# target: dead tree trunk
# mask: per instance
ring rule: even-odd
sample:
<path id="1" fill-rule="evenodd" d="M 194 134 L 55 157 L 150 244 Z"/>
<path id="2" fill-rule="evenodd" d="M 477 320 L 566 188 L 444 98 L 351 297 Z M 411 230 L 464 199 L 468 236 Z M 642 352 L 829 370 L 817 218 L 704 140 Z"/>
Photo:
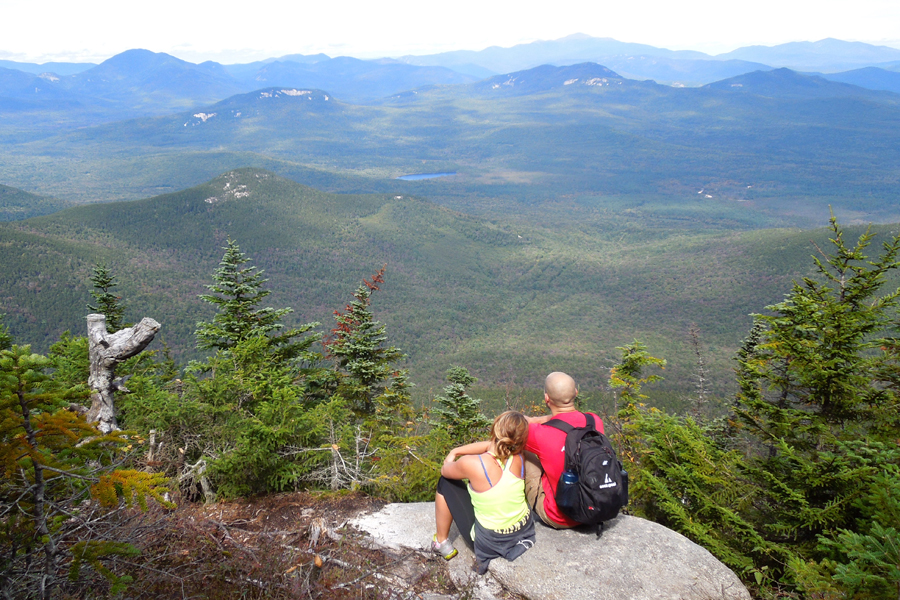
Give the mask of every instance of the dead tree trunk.
<path id="1" fill-rule="evenodd" d="M 114 406 L 114 393 L 116 389 L 123 389 L 115 380 L 115 369 L 118 364 L 139 353 L 147 347 L 162 326 L 152 318 L 145 318 L 138 324 L 109 335 L 107 331 L 105 314 L 88 314 L 87 319 L 90 366 L 89 386 L 92 391 L 91 398 L 92 403 L 87 415 L 87 420 L 98 424 L 98 428 L 105 433 L 118 429 Z"/>

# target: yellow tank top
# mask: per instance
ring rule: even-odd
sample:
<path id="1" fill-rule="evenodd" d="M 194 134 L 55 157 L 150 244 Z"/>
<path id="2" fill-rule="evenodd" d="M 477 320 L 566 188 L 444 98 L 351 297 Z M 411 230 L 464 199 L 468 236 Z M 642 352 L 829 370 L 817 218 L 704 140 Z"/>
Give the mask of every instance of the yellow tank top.
<path id="1" fill-rule="evenodd" d="M 470 483 L 468 487 L 476 518 L 483 527 L 496 531 L 506 529 L 519 522 L 526 517 L 529 511 L 524 491 L 525 487 L 524 479 L 520 479 L 510 472 L 512 457 L 508 458 L 505 465 L 491 455 L 502 468 L 500 480 L 489 489 L 483 492 L 478 492 L 472 489 Z"/>

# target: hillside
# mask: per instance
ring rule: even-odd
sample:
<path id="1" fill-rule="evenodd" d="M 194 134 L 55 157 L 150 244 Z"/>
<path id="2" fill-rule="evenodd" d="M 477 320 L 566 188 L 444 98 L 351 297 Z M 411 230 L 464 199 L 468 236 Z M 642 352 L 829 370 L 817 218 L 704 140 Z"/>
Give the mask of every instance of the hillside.
<path id="1" fill-rule="evenodd" d="M 407 195 L 331 195 L 255 169 L 242 169 L 189 190 L 133 202 L 85 206 L 0 227 L 0 262 L 6 266 L 0 286 L 1 310 L 16 337 L 45 349 L 65 328 L 80 333 L 89 296 L 86 284 L 92 262 L 107 261 L 120 278 L 130 321 L 150 315 L 163 324 L 162 338 L 182 357 L 192 356 L 195 321 L 210 318 L 210 308 L 197 301 L 231 236 L 269 276 L 272 306 L 293 306 L 297 322 L 321 321 L 323 333 L 331 326 L 331 312 L 343 306 L 361 279 L 386 264 L 386 284 L 374 301 L 375 314 L 387 324 L 390 338 L 409 355 L 408 364 L 419 395 L 426 397 L 441 387 L 444 372 L 450 365 L 467 365 L 486 386 L 536 389 L 545 373 L 559 368 L 574 373 L 587 391 L 600 389 L 619 347 L 638 337 L 671 362 L 661 389 L 684 399 L 690 392 L 693 364 L 686 333 L 695 322 L 711 369 L 715 393 L 726 395 L 732 378 L 730 359 L 751 324 L 748 315 L 781 298 L 793 279 L 809 271 L 812 238 L 824 244 L 824 232 L 781 231 L 688 233 L 635 213 L 573 203 L 561 211 L 546 210 L 542 226 L 469 217 Z"/>
<path id="2" fill-rule="evenodd" d="M 13 221 L 52 213 L 72 205 L 72 203 L 29 193 L 9 186 L 0 185 L 0 221 Z"/>
<path id="3" fill-rule="evenodd" d="M 880 90 L 889 91 L 895 93 L 900 93 L 900 73 L 890 70 L 874 67 L 867 67 L 839 73 L 822 75 L 827 79 L 875 90 Z"/>
<path id="4" fill-rule="evenodd" d="M 809 100 L 824 98 L 832 99 L 843 98 L 851 98 L 879 102 L 896 103 L 900 98 L 895 95 L 876 90 L 862 88 L 856 85 L 842 82 L 834 77 L 827 78 L 815 75 L 804 75 L 786 68 L 780 68 L 775 70 L 755 71 L 706 85 L 707 89 L 737 92 L 775 98 Z"/>

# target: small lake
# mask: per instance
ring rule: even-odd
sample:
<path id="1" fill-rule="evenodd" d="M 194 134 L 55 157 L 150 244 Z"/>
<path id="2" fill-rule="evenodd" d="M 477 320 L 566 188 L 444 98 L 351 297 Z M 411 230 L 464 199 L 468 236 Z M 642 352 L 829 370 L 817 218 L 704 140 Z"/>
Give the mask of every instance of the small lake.
<path id="1" fill-rule="evenodd" d="M 442 172 L 440 173 L 433 173 L 413 174 L 403 175 L 395 178 L 397 179 L 408 181 L 429 179 L 450 176 L 457 174 L 456 172 Z"/>

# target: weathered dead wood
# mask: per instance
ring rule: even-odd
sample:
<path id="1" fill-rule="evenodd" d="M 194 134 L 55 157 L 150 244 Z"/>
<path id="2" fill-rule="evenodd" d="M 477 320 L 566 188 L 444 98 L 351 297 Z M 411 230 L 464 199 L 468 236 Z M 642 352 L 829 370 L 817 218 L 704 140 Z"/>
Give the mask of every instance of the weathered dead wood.
<path id="1" fill-rule="evenodd" d="M 89 346 L 90 374 L 88 382 L 91 391 L 91 407 L 87 414 L 87 421 L 97 423 L 100 430 L 105 433 L 118 429 L 114 405 L 114 392 L 118 389 L 126 390 L 115 379 L 115 369 L 118 364 L 138 354 L 148 346 L 162 326 L 152 318 L 144 318 L 136 325 L 109 335 L 106 326 L 106 317 L 102 314 L 88 314 L 87 322 Z"/>

